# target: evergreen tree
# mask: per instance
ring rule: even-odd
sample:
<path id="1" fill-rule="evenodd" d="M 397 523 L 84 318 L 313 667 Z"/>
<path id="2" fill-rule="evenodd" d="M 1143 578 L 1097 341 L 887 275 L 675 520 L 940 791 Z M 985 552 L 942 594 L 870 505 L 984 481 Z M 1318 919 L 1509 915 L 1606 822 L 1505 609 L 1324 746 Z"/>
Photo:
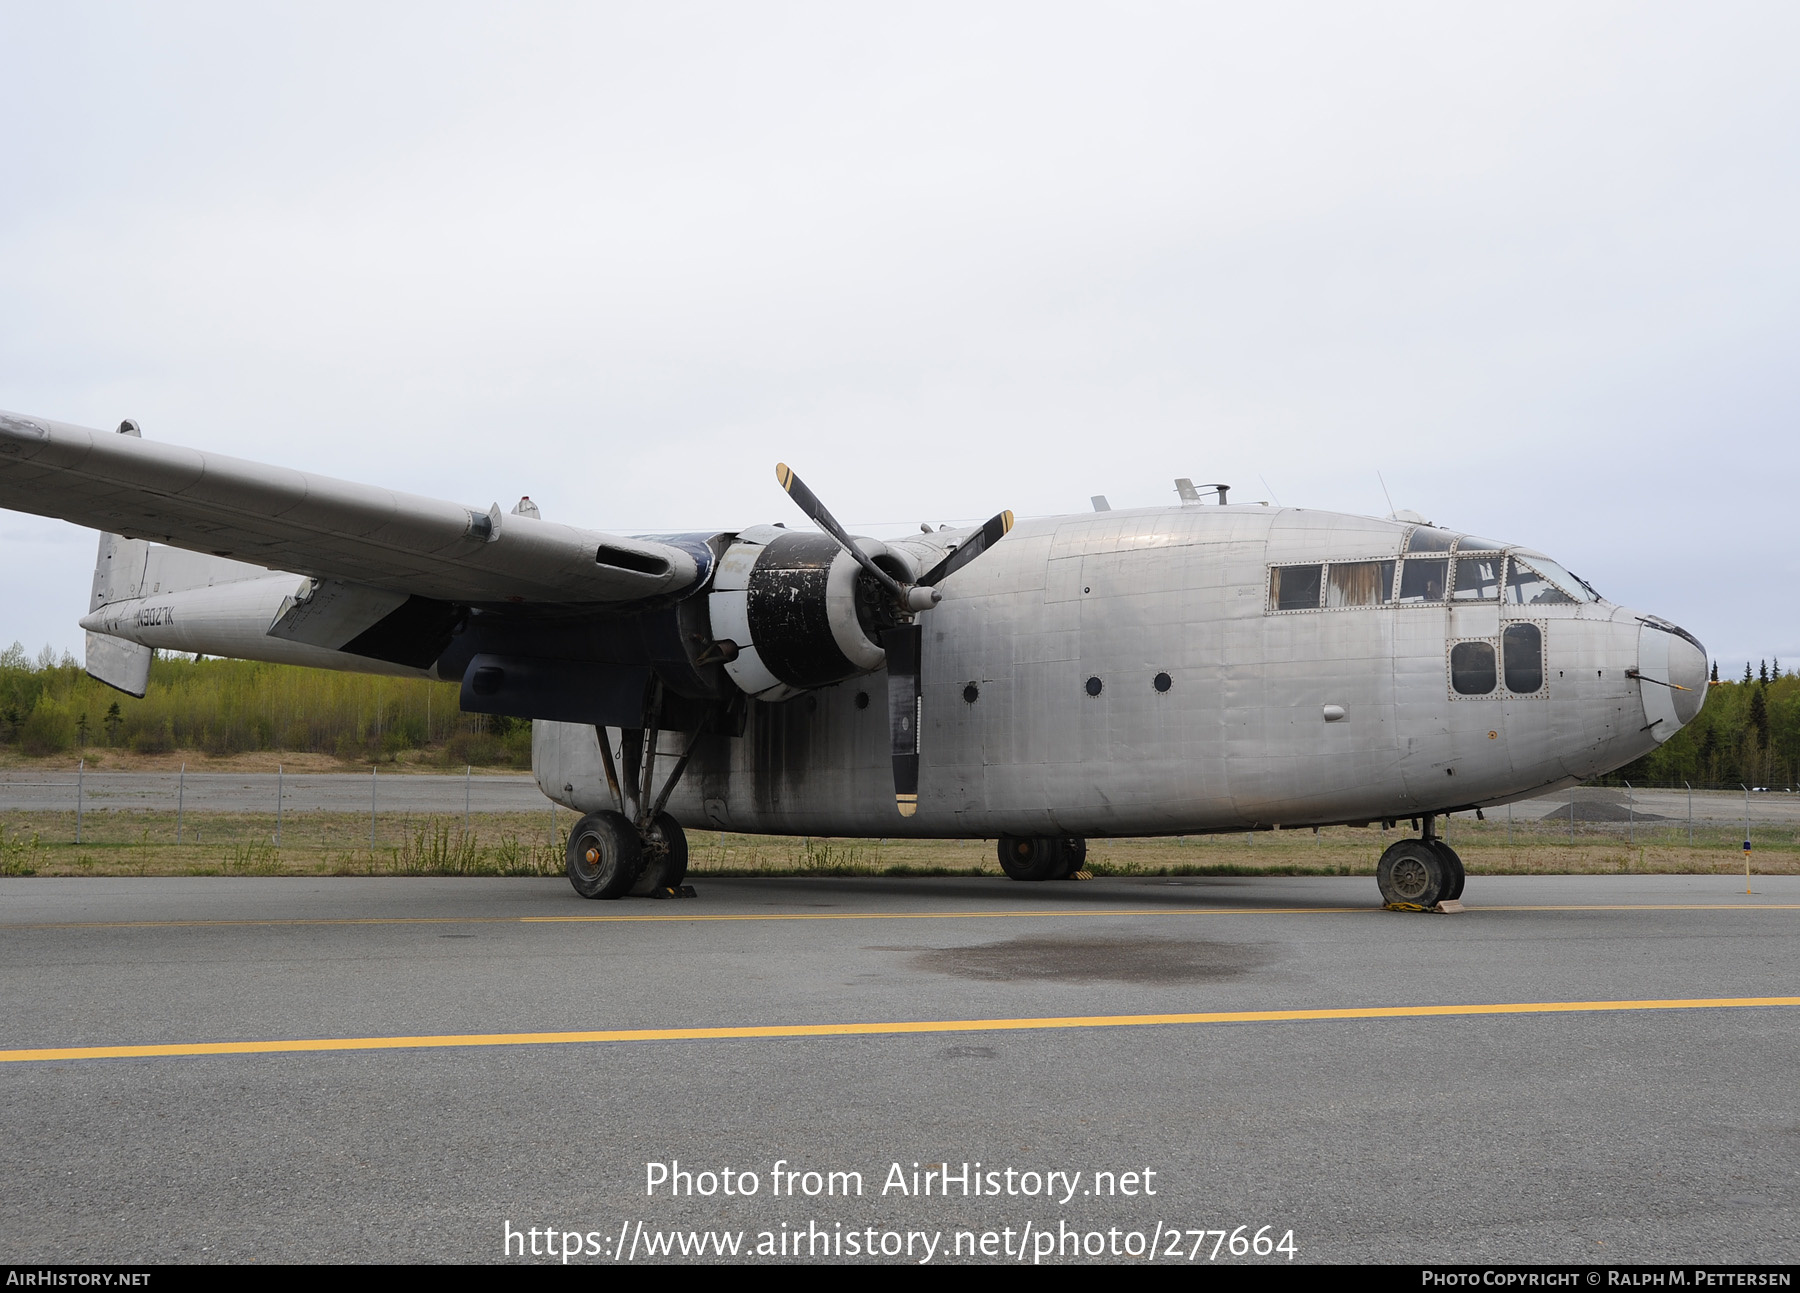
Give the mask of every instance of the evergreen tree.
<path id="1" fill-rule="evenodd" d="M 1744 676 L 1742 681 L 1744 685 L 1748 685 L 1754 681 L 1754 675 L 1751 664 L 1746 661 Z"/>
<path id="2" fill-rule="evenodd" d="M 1749 723 L 1755 732 L 1759 748 L 1766 749 L 1769 741 L 1769 717 L 1764 688 L 1759 688 L 1752 693 L 1749 711 Z"/>
<path id="3" fill-rule="evenodd" d="M 1710 682 L 1716 684 L 1719 682 L 1719 673 L 1716 658 L 1712 663 L 1710 678 Z"/>
<path id="4" fill-rule="evenodd" d="M 103 720 L 108 732 L 108 743 L 115 746 L 118 742 L 118 734 L 122 719 L 119 702 L 113 701 L 107 710 Z"/>
<path id="5" fill-rule="evenodd" d="M 1769 678 L 1767 666 L 1767 660 L 1759 661 L 1758 679 L 1761 685 L 1766 686 L 1768 682 Z"/>

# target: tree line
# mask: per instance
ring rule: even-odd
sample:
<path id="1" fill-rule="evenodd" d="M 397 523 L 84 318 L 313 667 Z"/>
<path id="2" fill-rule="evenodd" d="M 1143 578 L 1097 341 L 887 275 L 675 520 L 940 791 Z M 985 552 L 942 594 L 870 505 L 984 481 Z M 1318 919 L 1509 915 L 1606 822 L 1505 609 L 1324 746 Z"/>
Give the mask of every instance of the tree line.
<path id="1" fill-rule="evenodd" d="M 530 766 L 530 722 L 460 712 L 456 683 L 349 673 L 259 662 L 159 654 L 153 659 L 147 696 L 137 700 L 91 679 L 71 656 L 56 657 L 48 646 L 33 660 L 18 643 L 0 654 L 0 743 L 36 757 L 107 748 L 152 753 L 191 749 L 215 756 L 266 750 L 322 753 L 361 763 L 391 760 L 402 753 L 421 751 L 450 765 Z"/>
<path id="2" fill-rule="evenodd" d="M 1695 719 L 1652 753 L 1611 775 L 1608 782 L 1628 781 L 1635 785 L 1735 788 L 1739 786 L 1787 788 L 1800 781 L 1800 678 L 1791 670 L 1783 674 L 1778 658 L 1772 665 L 1766 660 L 1754 671 L 1747 663 L 1741 680 L 1719 681 L 1716 662 L 1705 706 Z"/>

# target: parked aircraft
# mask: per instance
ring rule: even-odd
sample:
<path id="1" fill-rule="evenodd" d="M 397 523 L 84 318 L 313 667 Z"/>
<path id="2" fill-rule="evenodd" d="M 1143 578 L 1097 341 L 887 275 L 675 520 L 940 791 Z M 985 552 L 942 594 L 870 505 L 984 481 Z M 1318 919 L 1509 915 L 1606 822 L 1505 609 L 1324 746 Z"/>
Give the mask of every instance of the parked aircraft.
<path id="1" fill-rule="evenodd" d="M 102 530 L 86 628 L 88 672 L 131 695 L 144 694 L 153 648 L 459 681 L 464 710 L 533 719 L 533 770 L 546 795 L 583 815 L 569 837 L 568 872 L 576 891 L 591 899 L 669 890 L 686 871 L 685 827 L 848 837 L 996 838 L 1005 873 L 1017 880 L 1054 880 L 1079 869 L 1088 839 L 1409 822 L 1420 832 L 1384 852 L 1377 879 L 1386 901 L 1428 908 L 1462 894 L 1463 864 L 1435 831 L 1438 816 L 1542 794 L 1629 763 L 1690 722 L 1705 700 L 1706 652 L 1685 629 L 1613 603 L 1544 554 L 1406 516 L 1378 519 L 1290 507 L 1209 503 L 1189 484 L 1179 506 L 991 522 L 882 542 L 849 536 L 793 471 L 778 466 L 777 481 L 820 532 L 769 524 L 689 534 L 618 536 L 541 517 L 531 502 L 486 511 L 143 440 L 129 421 L 115 434 L 0 413 L 0 505 Z"/>

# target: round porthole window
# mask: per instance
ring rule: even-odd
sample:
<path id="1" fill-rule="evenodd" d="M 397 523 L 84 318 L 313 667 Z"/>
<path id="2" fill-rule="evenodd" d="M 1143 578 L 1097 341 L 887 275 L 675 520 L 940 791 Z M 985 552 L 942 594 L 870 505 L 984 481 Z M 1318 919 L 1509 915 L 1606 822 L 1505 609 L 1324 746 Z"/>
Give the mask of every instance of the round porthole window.
<path id="1" fill-rule="evenodd" d="M 1085 686 L 1086 693 L 1091 697 L 1096 697 L 1101 694 L 1103 687 L 1102 680 L 1097 676 L 1092 676 L 1087 679 Z"/>
<path id="2" fill-rule="evenodd" d="M 978 700 L 980 693 L 979 688 L 974 682 L 970 682 L 962 689 L 962 696 L 965 702 L 972 705 Z"/>
<path id="3" fill-rule="evenodd" d="M 870 698 L 868 692 L 860 691 L 856 693 L 854 702 L 855 706 L 858 710 L 863 710 L 868 708 L 870 704 Z"/>
<path id="4" fill-rule="evenodd" d="M 1167 693 L 1172 688 L 1172 677 L 1166 672 L 1158 672 L 1153 681 L 1153 686 L 1158 693 Z"/>

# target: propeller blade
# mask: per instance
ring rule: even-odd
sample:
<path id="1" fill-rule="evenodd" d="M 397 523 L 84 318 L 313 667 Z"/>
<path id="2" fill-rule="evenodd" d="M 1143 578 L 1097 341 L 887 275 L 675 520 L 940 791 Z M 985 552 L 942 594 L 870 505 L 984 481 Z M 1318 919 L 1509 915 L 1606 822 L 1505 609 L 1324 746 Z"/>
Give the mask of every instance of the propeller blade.
<path id="1" fill-rule="evenodd" d="M 990 519 L 977 531 L 972 534 L 956 549 L 949 554 L 918 581 L 921 586 L 932 587 L 968 564 L 1010 531 L 1014 523 L 1014 514 L 1009 509 Z"/>
<path id="2" fill-rule="evenodd" d="M 880 569 L 868 555 L 862 552 L 818 498 L 785 463 L 777 463 L 776 474 L 779 483 L 806 515 L 830 535 L 902 606 L 909 604 L 906 591 L 891 575 Z"/>
<path id="3" fill-rule="evenodd" d="M 892 768 L 897 809 L 902 817 L 913 817 L 917 808 L 920 759 L 920 723 L 922 716 L 922 700 L 920 684 L 921 626 L 912 624 L 887 630 L 880 636 L 887 659 L 888 687 L 888 707 L 892 753 Z"/>

